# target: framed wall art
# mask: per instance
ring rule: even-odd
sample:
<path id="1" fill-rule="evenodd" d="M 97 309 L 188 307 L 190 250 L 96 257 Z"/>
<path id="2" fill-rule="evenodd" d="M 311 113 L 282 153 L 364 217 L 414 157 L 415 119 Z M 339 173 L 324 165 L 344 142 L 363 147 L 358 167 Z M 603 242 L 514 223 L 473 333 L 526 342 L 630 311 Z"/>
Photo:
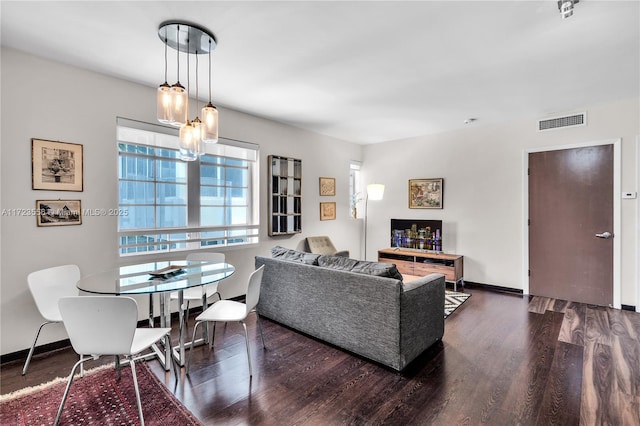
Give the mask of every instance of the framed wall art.
<path id="1" fill-rule="evenodd" d="M 336 218 L 336 202 L 321 202 L 320 205 L 320 219 L 321 221 L 326 220 L 335 220 Z"/>
<path id="2" fill-rule="evenodd" d="M 443 178 L 437 178 L 435 179 L 410 179 L 408 191 L 409 199 L 409 208 L 442 209 L 443 207 Z"/>
<path id="3" fill-rule="evenodd" d="M 83 146 L 79 144 L 43 140 L 34 138 L 32 141 L 32 189 L 37 190 L 78 191 L 83 191 Z"/>
<path id="4" fill-rule="evenodd" d="M 80 225 L 82 222 L 81 200 L 36 200 L 36 213 L 37 226 L 41 227 L 54 226 Z"/>
<path id="5" fill-rule="evenodd" d="M 335 178 L 323 177 L 319 177 L 319 190 L 320 196 L 335 196 L 336 194 Z"/>

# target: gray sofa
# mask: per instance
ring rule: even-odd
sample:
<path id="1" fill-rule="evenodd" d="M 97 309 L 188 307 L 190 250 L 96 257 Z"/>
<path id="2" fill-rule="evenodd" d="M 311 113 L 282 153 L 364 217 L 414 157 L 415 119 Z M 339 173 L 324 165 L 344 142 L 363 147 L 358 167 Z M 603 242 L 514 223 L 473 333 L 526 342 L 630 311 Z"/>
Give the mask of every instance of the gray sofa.
<path id="1" fill-rule="evenodd" d="M 319 255 L 276 247 L 272 251 L 273 258 L 257 256 L 255 260 L 256 267 L 265 265 L 260 297 L 257 309 L 260 315 L 379 363 L 400 371 L 432 344 L 442 339 L 444 331 L 444 296 L 445 282 L 443 274 L 432 274 L 404 284 L 394 264 L 374 262 L 364 262 L 342 257 Z"/>

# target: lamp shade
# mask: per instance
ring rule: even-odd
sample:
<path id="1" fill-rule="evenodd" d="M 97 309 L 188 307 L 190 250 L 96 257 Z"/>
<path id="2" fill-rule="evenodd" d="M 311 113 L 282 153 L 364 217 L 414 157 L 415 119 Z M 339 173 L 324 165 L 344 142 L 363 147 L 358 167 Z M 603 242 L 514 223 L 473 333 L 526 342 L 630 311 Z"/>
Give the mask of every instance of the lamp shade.
<path id="1" fill-rule="evenodd" d="M 187 121 L 188 107 L 188 95 L 186 89 L 179 83 L 177 83 L 172 86 L 170 91 L 171 95 L 171 124 L 178 127 L 185 125 Z"/>
<path id="2" fill-rule="evenodd" d="M 367 186 L 367 196 L 369 200 L 382 200 L 383 198 L 384 191 L 385 187 L 383 184 L 370 184 L 368 185 Z"/>
<path id="3" fill-rule="evenodd" d="M 209 103 L 202 108 L 203 124 L 202 141 L 206 143 L 218 143 L 218 112 L 216 107 L 210 103 Z"/>
<path id="4" fill-rule="evenodd" d="M 197 133 L 201 130 L 193 126 L 192 122 L 188 121 L 180 130 L 180 158 L 184 161 L 194 161 L 198 159 L 201 153 L 200 138 Z"/>
<path id="5" fill-rule="evenodd" d="M 170 124 L 172 120 L 172 103 L 171 88 L 166 81 L 158 87 L 157 94 L 157 118 L 159 122 L 166 124 Z"/>

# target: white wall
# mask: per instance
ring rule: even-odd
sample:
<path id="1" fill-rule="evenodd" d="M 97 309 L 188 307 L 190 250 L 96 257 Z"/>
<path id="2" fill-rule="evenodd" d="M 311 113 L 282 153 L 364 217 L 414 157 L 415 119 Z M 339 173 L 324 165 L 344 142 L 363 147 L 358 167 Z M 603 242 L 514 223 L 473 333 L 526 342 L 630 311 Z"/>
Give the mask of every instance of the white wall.
<path id="1" fill-rule="evenodd" d="M 603 105 L 587 106 L 588 126 L 537 132 L 537 117 L 502 125 L 482 126 L 481 121 L 459 131 L 365 146 L 363 172 L 367 183 L 374 181 L 386 184 L 384 202 L 369 203 L 368 258 L 375 258 L 376 249 L 388 246 L 389 218 L 404 218 L 443 219 L 444 251 L 464 255 L 464 277 L 469 281 L 513 288 L 522 289 L 523 251 L 523 154 L 526 149 L 622 138 L 622 169 L 621 184 L 623 191 L 636 191 L 636 135 L 640 134 L 640 112 L 638 98 Z M 636 264 L 638 257 L 636 237 L 638 200 L 621 200 L 621 246 L 622 279 L 621 304 L 634 305 L 636 300 Z M 444 210 L 408 209 L 408 180 L 413 178 L 444 178 Z"/>
<path id="2" fill-rule="evenodd" d="M 0 209 L 33 209 L 37 199 L 80 199 L 84 209 L 117 208 L 117 177 L 116 116 L 150 122 L 155 122 L 155 88 L 146 87 L 34 57 L 12 50 L 2 48 L 2 70 L 1 186 Z M 234 285 L 247 279 L 252 270 L 255 254 L 268 255 L 271 247 L 277 244 L 293 248 L 300 247 L 305 235 L 329 234 L 339 248 L 358 253 L 362 222 L 349 219 L 348 202 L 349 160 L 361 160 L 362 147 L 223 108 L 220 112 L 221 136 L 260 144 L 261 217 L 260 244 L 249 248 L 235 248 L 226 252 L 228 261 L 237 267 L 236 275 L 224 283 L 223 296 L 228 297 L 239 294 Z M 116 266 L 120 261 L 117 255 L 116 217 L 84 217 L 81 226 L 38 228 L 34 216 L 5 216 L 0 217 L 0 260 L 2 267 L 0 275 L 1 355 L 28 348 L 41 319 L 27 289 L 26 276 L 31 271 L 66 263 L 79 264 L 83 275 Z M 272 153 L 303 159 L 303 234 L 277 239 L 267 237 L 266 157 Z M 78 143 L 84 145 L 84 192 L 36 191 L 31 189 L 31 138 Z M 324 201 L 337 201 L 339 215 L 335 221 L 319 221 L 318 176 L 336 177 L 337 197 L 322 197 Z M 38 343 L 42 344 L 67 338 L 62 326 L 56 325 L 45 329 Z M 138 298 L 141 313 L 147 312 L 145 297 Z"/>

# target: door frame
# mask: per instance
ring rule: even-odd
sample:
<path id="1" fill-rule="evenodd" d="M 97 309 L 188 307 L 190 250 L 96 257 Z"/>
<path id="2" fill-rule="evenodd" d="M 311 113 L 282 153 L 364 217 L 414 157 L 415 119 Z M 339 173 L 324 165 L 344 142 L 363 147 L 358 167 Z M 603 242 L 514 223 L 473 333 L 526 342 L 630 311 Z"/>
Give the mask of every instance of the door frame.
<path id="1" fill-rule="evenodd" d="M 636 221 L 637 235 L 636 267 L 636 305 L 635 310 L 640 313 L 640 246 L 640 208 L 637 208 L 638 217 Z M 637 198 L 637 192 L 640 188 L 640 135 L 636 135 L 636 149 L 637 157 L 636 172 L 637 176 L 636 197 Z"/>
<path id="2" fill-rule="evenodd" d="M 530 153 L 552 151 L 596 146 L 607 145 L 613 145 L 613 232 L 615 236 L 613 240 L 613 308 L 621 309 L 621 207 L 620 203 L 621 185 L 621 138 L 597 141 L 535 148 L 528 148 L 523 151 L 522 183 L 523 187 L 523 206 L 522 215 L 523 233 L 522 286 L 524 295 L 529 295 L 529 228 L 528 224 L 529 214 L 529 188 L 528 175 L 529 163 L 528 159 Z M 638 289 L 637 293 L 640 293 L 640 278 L 639 276 Z M 640 295 L 638 297 L 640 304 Z"/>

